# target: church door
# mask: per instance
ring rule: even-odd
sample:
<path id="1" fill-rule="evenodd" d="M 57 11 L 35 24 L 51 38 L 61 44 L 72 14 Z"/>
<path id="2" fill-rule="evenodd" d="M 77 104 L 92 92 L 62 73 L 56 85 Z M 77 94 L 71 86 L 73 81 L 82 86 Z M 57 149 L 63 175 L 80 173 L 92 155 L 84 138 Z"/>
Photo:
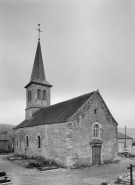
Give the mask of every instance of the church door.
<path id="1" fill-rule="evenodd" d="M 92 146 L 92 165 L 97 165 L 101 164 L 101 146 Z"/>

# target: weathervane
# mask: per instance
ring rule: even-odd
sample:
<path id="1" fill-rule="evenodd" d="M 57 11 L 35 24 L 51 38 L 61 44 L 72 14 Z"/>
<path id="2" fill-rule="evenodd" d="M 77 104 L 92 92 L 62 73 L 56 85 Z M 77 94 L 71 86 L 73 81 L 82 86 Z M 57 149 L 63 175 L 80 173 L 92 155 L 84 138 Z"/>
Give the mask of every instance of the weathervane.
<path id="1" fill-rule="evenodd" d="M 39 29 L 35 28 L 39 31 L 39 39 L 38 39 L 40 42 L 40 32 L 43 32 L 40 30 L 40 24 L 38 24 L 39 28 Z"/>

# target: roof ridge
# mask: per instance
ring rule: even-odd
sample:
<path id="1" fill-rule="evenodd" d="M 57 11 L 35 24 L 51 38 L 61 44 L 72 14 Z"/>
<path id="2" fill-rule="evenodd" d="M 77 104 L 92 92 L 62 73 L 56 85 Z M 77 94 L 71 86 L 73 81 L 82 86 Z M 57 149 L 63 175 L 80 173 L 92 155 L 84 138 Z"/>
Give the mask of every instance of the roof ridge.
<path id="1" fill-rule="evenodd" d="M 69 120 L 73 118 L 77 113 L 77 112 L 81 111 L 79 110 L 82 109 L 82 107 L 84 107 L 86 105 L 87 101 L 88 101 L 94 97 L 92 96 L 96 95 L 94 94 L 100 91 L 98 90 L 96 91 L 94 91 L 90 93 L 92 95 L 83 103 L 85 104 L 82 104 L 80 108 L 69 118 Z"/>
<path id="2" fill-rule="evenodd" d="M 56 103 L 52 105 L 48 106 L 50 107 L 56 105 L 66 102 L 79 98 L 85 96 L 89 94 L 91 94 L 97 91 L 92 91 L 94 92 L 84 94 L 70 99 L 62 101 L 63 102 Z M 48 108 L 48 107 L 46 107 L 42 109 Z"/>
<path id="3" fill-rule="evenodd" d="M 62 102 L 60 102 L 56 104 L 43 108 L 42 108 L 34 114 L 32 119 L 28 120 L 25 120 L 16 127 L 15 128 L 15 129 L 20 128 L 34 126 L 48 124 L 54 123 L 67 122 L 68 120 L 82 105 L 83 104 L 95 93 L 95 91 L 93 92 L 87 93 L 83 95 L 78 96 Z"/>
<path id="4" fill-rule="evenodd" d="M 115 119 L 109 109 L 107 105 L 101 95 L 99 91 L 97 89 L 97 93 L 98 93 L 100 97 L 107 109 L 111 117 L 117 125 L 118 125 L 117 121 Z"/>
<path id="5" fill-rule="evenodd" d="M 41 109 L 40 109 L 34 113 L 32 118 L 32 120 L 34 116 L 35 117 L 39 112 L 52 107 L 58 105 L 63 104 L 61 103 L 69 102 L 78 98 L 85 97 L 83 96 L 89 95 L 93 93 L 93 94 L 97 91 L 93 91 L 93 92 L 88 93 L 75 97 L 61 102 L 57 103 L 54 104 L 47 107 L 43 107 L 45 108 L 41 107 Z"/>

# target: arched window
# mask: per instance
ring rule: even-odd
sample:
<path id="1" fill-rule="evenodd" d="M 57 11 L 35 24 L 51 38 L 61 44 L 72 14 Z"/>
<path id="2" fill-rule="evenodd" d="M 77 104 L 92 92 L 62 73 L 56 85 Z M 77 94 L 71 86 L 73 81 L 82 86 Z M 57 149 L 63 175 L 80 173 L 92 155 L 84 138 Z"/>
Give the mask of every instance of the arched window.
<path id="1" fill-rule="evenodd" d="M 29 147 L 29 140 L 27 135 L 26 138 L 26 147 Z"/>
<path id="2" fill-rule="evenodd" d="M 46 91 L 44 89 L 43 92 L 42 99 L 45 100 L 46 100 Z"/>
<path id="3" fill-rule="evenodd" d="M 39 88 L 37 91 L 37 99 L 40 100 L 41 100 L 41 90 Z"/>
<path id="4" fill-rule="evenodd" d="M 39 135 L 37 137 L 37 148 L 41 148 L 41 139 Z"/>
<path id="5" fill-rule="evenodd" d="M 99 138 L 100 136 L 100 129 L 99 124 L 95 123 L 97 124 L 94 124 L 93 129 L 93 138 Z"/>

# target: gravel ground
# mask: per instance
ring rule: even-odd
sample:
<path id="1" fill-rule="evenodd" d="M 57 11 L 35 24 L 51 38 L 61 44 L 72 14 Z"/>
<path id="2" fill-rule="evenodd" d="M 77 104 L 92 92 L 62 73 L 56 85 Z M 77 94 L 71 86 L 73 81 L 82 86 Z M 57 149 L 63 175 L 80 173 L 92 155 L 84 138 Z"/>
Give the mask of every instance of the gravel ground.
<path id="1" fill-rule="evenodd" d="M 11 179 L 13 185 L 65 185 L 99 185 L 103 182 L 108 182 L 108 184 L 114 180 L 116 179 L 116 177 L 124 174 L 129 172 L 130 171 L 126 168 L 131 164 L 135 164 L 135 157 L 134 159 L 122 158 L 121 159 L 120 163 L 97 166 L 81 169 L 67 170 L 69 169 L 61 169 L 51 170 L 43 172 L 40 172 L 35 169 L 28 169 L 23 166 L 26 166 L 26 160 L 25 162 L 21 160 L 15 161 L 11 161 L 7 160 L 7 156 L 5 155 L 0 155 L 0 171 L 5 171 Z M 133 170 L 135 173 L 135 168 Z"/>

